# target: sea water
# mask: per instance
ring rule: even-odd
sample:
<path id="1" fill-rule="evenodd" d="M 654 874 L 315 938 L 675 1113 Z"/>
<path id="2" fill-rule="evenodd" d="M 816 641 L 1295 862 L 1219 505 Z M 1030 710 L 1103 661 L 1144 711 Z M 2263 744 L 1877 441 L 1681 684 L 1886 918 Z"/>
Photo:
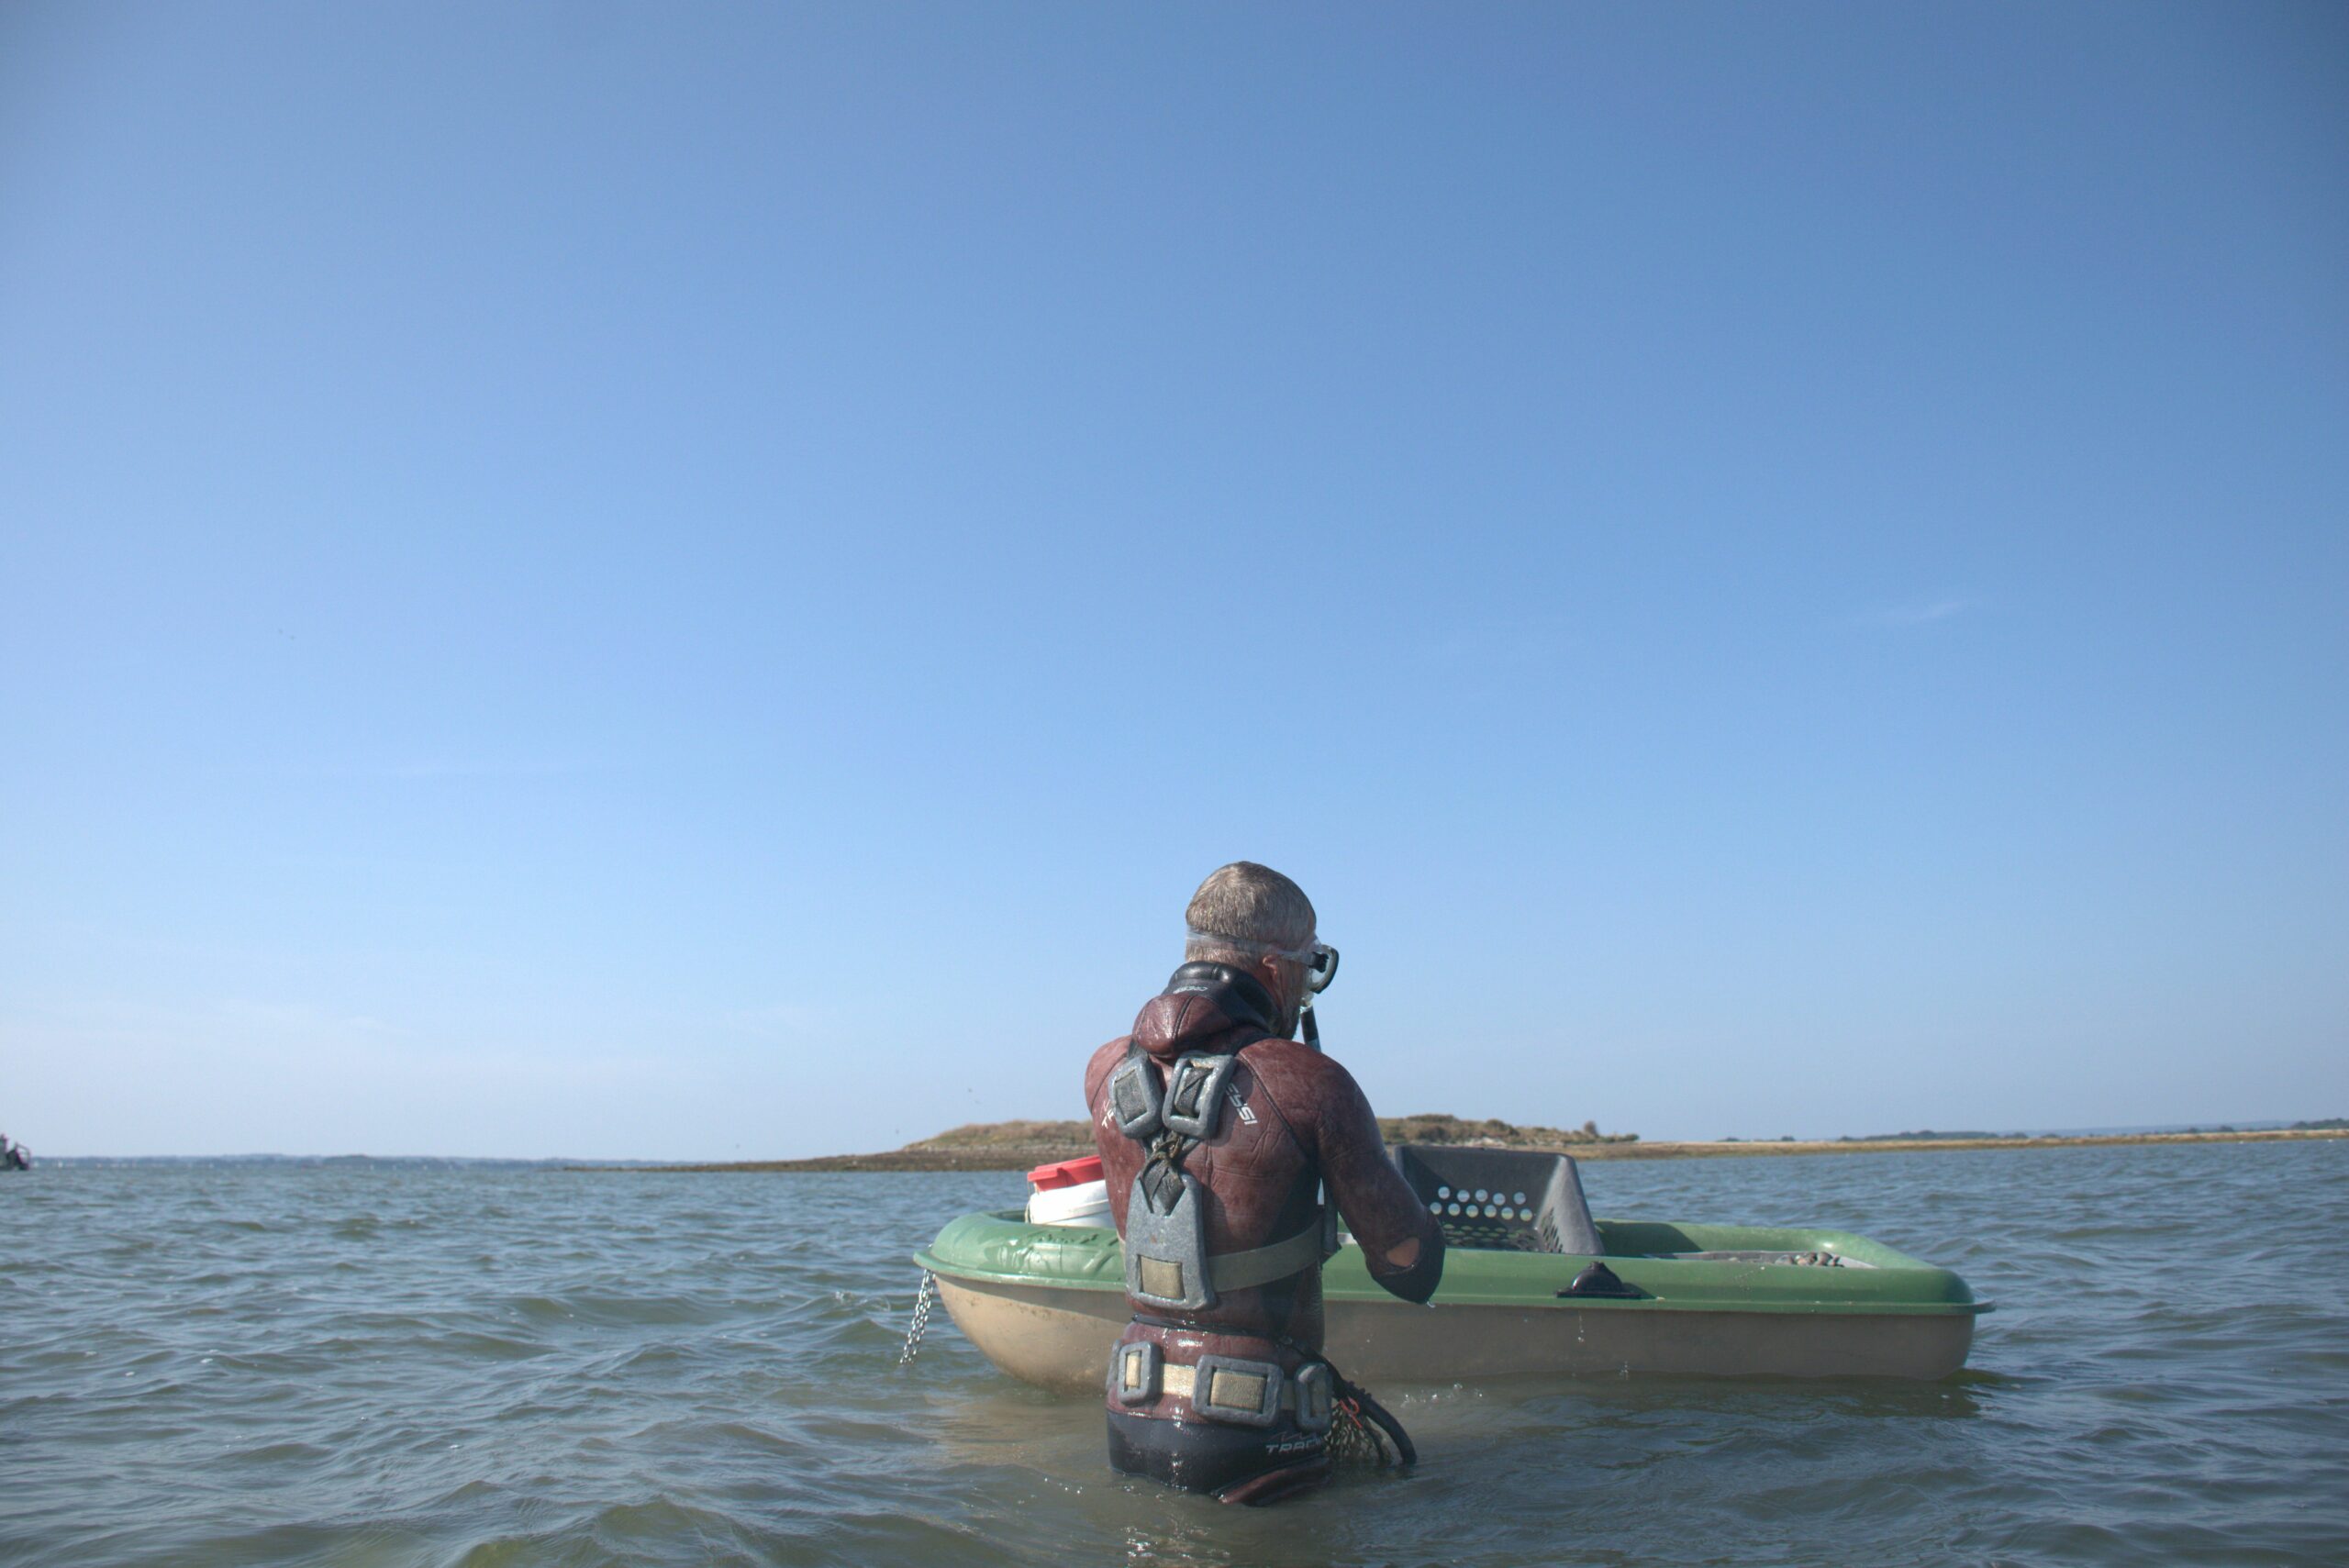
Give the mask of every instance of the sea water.
<path id="1" fill-rule="evenodd" d="M 1018 1175 L 796 1175 L 347 1168 L 48 1168 L 0 1179 L 0 1562 L 16 1568 L 145 1564 L 1043 1563 L 2341 1563 L 2349 1561 L 2349 1141 L 1603 1162 L 1584 1169 L 1601 1215 L 1844 1228 L 1959 1271 L 1990 1301 L 1968 1372 L 1933 1385 L 1595 1376 L 1381 1389 L 1421 1450 L 1416 1474 L 1358 1474 L 1305 1501 L 1255 1513 L 1169 1494 L 1106 1471 L 1099 1404 L 1031 1390 L 996 1373 L 939 1314 L 913 1366 L 896 1364 L 918 1276 L 907 1257 L 954 1214 L 1019 1202 Z"/>

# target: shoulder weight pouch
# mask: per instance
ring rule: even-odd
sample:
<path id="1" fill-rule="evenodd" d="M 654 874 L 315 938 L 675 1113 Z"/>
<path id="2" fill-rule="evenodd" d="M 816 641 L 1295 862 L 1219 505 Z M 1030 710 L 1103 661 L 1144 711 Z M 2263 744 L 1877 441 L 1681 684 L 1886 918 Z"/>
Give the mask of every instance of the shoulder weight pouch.
<path id="1" fill-rule="evenodd" d="M 1146 1141 L 1161 1130 L 1163 1092 L 1157 1076 L 1140 1047 L 1130 1047 L 1126 1057 L 1113 1072 L 1107 1086 L 1111 1111 L 1119 1132 L 1132 1140 Z"/>
<path id="2" fill-rule="evenodd" d="M 1219 1120 L 1224 1094 L 1239 1062 L 1237 1053 L 1209 1055 L 1194 1053 L 1178 1058 L 1170 1072 L 1161 1115 L 1163 1127 L 1179 1135 L 1202 1141 L 1211 1139 Z"/>

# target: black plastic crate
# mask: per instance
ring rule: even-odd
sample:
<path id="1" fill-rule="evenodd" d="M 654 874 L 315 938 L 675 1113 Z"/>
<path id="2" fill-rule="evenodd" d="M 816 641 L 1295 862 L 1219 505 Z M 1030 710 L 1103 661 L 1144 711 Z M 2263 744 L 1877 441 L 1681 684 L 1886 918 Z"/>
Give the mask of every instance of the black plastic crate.
<path id="1" fill-rule="evenodd" d="M 1565 1155 L 1442 1145 L 1398 1145 L 1390 1153 L 1414 1192 L 1437 1218 L 1448 1247 L 1601 1255 L 1606 1251 L 1591 1219 L 1575 1162 Z"/>

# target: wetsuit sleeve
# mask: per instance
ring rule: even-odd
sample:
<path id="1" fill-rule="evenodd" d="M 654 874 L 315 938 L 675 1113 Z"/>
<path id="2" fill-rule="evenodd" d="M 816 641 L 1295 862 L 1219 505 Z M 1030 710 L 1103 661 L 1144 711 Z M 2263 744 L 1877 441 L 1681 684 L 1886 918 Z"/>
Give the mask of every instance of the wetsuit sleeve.
<path id="1" fill-rule="evenodd" d="M 1372 1108 L 1350 1073 L 1334 1062 L 1328 1062 L 1316 1130 L 1320 1172 L 1352 1234 L 1362 1248 L 1372 1277 L 1389 1293 L 1411 1302 L 1426 1302 L 1434 1293 L 1443 1270 L 1444 1242 L 1441 1228 L 1386 1156 Z M 1415 1239 L 1419 1244 L 1417 1258 L 1409 1266 L 1398 1267 L 1387 1261 L 1391 1251 Z"/>

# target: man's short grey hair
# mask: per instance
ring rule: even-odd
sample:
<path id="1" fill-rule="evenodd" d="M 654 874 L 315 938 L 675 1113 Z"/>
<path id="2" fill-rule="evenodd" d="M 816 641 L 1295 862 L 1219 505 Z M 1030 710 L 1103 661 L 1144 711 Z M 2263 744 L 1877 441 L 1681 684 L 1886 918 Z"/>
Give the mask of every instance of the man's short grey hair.
<path id="1" fill-rule="evenodd" d="M 1194 895 L 1186 912 L 1189 933 L 1186 947 L 1186 961 L 1199 961 L 1232 954 L 1252 958 L 1268 951 L 1304 950 L 1316 939 L 1317 913 L 1302 890 L 1289 878 L 1262 864 L 1243 861 L 1223 866 L 1208 875 Z"/>

